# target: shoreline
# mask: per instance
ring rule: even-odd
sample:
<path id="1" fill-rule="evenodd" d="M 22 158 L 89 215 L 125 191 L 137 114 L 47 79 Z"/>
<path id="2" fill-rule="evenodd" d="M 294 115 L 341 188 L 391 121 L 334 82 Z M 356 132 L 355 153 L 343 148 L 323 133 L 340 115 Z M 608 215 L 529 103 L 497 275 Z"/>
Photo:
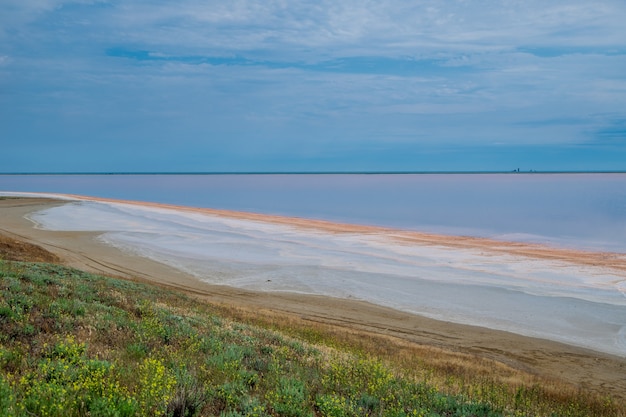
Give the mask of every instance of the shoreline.
<path id="1" fill-rule="evenodd" d="M 416 343 L 480 356 L 535 373 L 554 377 L 601 392 L 609 391 L 623 400 L 626 396 L 626 382 L 622 379 L 626 371 L 626 358 L 615 356 L 560 343 L 484 328 L 439 321 L 359 301 L 290 293 L 256 292 L 204 283 L 196 278 L 166 265 L 124 252 L 95 241 L 99 233 L 85 232 L 56 232 L 38 229 L 24 217 L 28 213 L 68 202 L 63 200 L 37 199 L 1 199 L 2 220 L 0 232 L 40 245 L 61 257 L 68 265 L 94 272 L 151 282 L 185 291 L 213 303 L 296 316 L 305 321 L 323 322 L 351 330 L 390 336 Z M 579 264 L 608 267 L 621 272 L 626 270 L 626 259 L 618 254 L 602 253 L 589 253 L 540 247 L 536 245 L 497 242 L 474 238 L 459 238 L 457 243 L 444 236 L 399 231 L 391 229 L 351 225 L 337 225 L 329 222 L 203 209 L 157 204 L 90 198 L 80 198 L 86 200 L 121 203 L 206 213 L 257 221 L 269 221 L 299 227 L 343 233 L 394 233 L 399 240 L 406 239 L 413 243 L 418 238 L 420 243 L 465 248 L 474 245 L 481 250 L 498 252 L 514 250 L 516 255 L 561 260 L 571 259 Z"/>
<path id="2" fill-rule="evenodd" d="M 336 234 L 358 234 L 374 236 L 383 236 L 401 243 L 411 244 L 432 245 L 456 249 L 470 249 L 489 252 L 495 254 L 504 254 L 536 259 L 561 261 L 577 265 L 600 267 L 615 270 L 621 273 L 626 273 L 626 253 L 588 250 L 560 247 L 537 243 L 518 242 L 480 237 L 457 235 L 449 235 L 416 231 L 382 226 L 366 225 L 343 223 L 325 220 L 229 210 L 190 207 L 170 204 L 83 196 L 71 194 L 59 194 L 59 196 L 68 197 L 68 201 L 92 201 L 162 209 L 191 213 L 206 214 L 226 218 L 281 225 L 314 231 L 320 231 Z"/>

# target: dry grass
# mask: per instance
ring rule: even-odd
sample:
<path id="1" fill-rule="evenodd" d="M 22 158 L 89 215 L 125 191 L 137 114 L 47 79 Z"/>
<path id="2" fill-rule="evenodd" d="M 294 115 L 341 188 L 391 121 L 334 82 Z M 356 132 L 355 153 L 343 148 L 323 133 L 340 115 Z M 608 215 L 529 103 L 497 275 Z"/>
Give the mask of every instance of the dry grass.
<path id="1" fill-rule="evenodd" d="M 3 235 L 0 234 L 0 259 L 15 261 L 46 262 L 55 263 L 59 263 L 60 259 L 55 255 L 37 245 L 32 244 Z"/>

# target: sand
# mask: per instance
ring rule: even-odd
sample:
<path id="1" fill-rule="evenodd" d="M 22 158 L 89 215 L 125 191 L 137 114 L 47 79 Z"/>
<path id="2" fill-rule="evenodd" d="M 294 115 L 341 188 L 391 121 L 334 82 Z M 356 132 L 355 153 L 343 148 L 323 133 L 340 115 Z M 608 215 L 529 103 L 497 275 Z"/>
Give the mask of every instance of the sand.
<path id="1" fill-rule="evenodd" d="M 494 360 L 538 375 L 554 377 L 590 390 L 626 400 L 626 358 L 614 356 L 555 342 L 484 328 L 439 321 L 354 300 L 286 293 L 255 292 L 208 284 L 169 266 L 104 245 L 95 239 L 99 233 L 45 231 L 34 228 L 33 223 L 25 218 L 26 214 L 64 203 L 47 199 L 0 199 L 0 234 L 42 246 L 62 259 L 67 265 L 88 271 L 155 283 L 185 291 L 213 303 L 230 305 L 246 309 L 292 315 L 308 321 L 327 323 L 352 331 L 359 331 L 388 336 L 423 345 L 432 346 Z M 393 234 L 398 239 L 445 246 L 470 248 L 542 259 L 554 259 L 589 265 L 597 265 L 622 271 L 626 270 L 626 260 L 623 255 L 557 249 L 534 245 L 492 241 L 486 239 L 460 238 L 351 225 L 339 225 L 329 222 L 203 209 L 177 208 L 183 210 L 198 210 L 216 215 L 287 224 L 298 227 L 322 229 L 336 233 L 353 232 L 364 233 L 385 231 Z"/>

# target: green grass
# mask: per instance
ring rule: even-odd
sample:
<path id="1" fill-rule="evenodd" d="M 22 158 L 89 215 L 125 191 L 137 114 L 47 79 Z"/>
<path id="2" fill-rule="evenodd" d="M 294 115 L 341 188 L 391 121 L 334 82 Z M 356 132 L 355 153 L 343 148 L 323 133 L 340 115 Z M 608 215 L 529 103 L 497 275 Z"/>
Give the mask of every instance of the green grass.
<path id="1" fill-rule="evenodd" d="M 294 322 L 251 319 L 233 310 L 209 305 L 180 294 L 153 286 L 93 275 L 56 265 L 0 261 L 0 416 L 293 416 L 606 416 L 621 416 L 624 410 L 610 400 L 573 392 L 555 396 L 536 384 L 506 384 L 479 374 L 473 376 L 456 372 L 455 366 L 435 366 L 417 357 L 389 358 L 369 348 L 366 342 L 356 344 L 322 328 L 311 328 Z"/>

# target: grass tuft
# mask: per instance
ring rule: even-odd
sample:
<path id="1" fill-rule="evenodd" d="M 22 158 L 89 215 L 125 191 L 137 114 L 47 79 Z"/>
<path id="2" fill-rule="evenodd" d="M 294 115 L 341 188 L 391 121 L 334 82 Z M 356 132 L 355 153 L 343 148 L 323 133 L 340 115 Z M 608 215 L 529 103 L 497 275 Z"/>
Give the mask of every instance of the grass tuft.
<path id="1" fill-rule="evenodd" d="M 0 416 L 161 416 L 184 417 L 207 416 L 295 416 L 432 416 L 624 416 L 624 405 L 562 385 L 552 384 L 493 363 L 394 340 L 343 332 L 331 326 L 307 323 L 296 319 L 209 305 L 180 294 L 152 286 L 90 274 L 57 265 L 0 261 Z"/>

